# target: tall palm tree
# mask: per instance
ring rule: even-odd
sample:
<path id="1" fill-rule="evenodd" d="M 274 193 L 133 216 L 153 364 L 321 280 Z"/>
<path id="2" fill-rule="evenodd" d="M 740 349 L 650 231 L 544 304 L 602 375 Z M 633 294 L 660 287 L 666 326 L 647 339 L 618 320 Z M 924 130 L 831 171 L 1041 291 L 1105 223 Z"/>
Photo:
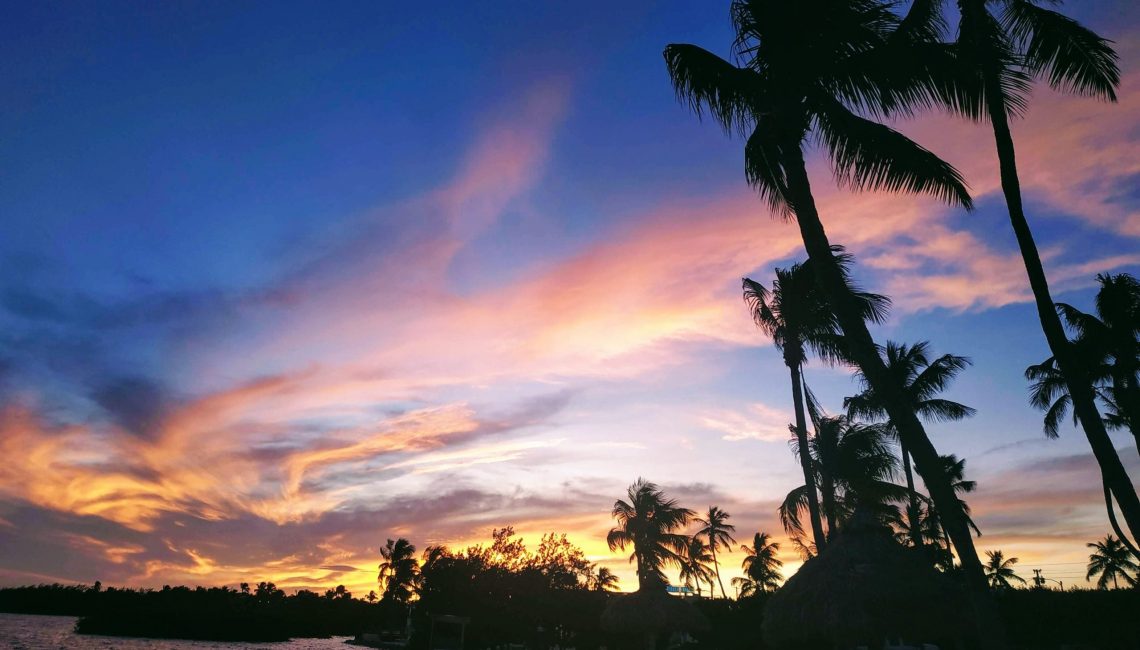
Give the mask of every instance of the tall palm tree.
<path id="1" fill-rule="evenodd" d="M 1110 534 L 1102 541 L 1086 544 L 1095 551 L 1090 555 L 1086 577 L 1089 580 L 1098 575 L 1097 589 L 1106 589 L 1108 580 L 1112 580 L 1114 590 L 1118 587 L 1118 577 L 1123 579 L 1128 586 L 1136 587 L 1138 578 L 1134 577 L 1138 570 L 1138 565 L 1132 558 L 1129 551 L 1120 540 Z"/>
<path id="2" fill-rule="evenodd" d="M 681 558 L 679 578 L 684 585 L 691 588 L 695 585 L 698 597 L 702 596 L 701 586 L 702 582 L 708 582 L 710 589 L 710 595 L 715 596 L 713 579 L 714 575 L 713 570 L 709 568 L 709 564 L 713 562 L 713 556 L 708 545 L 699 536 L 695 535 L 689 539 Z"/>
<path id="3" fill-rule="evenodd" d="M 763 532 L 756 532 L 754 537 L 752 546 L 741 545 L 740 550 L 745 553 L 741 566 L 745 573 L 745 577 L 759 590 L 775 590 L 782 579 L 780 568 L 784 564 L 777 556 L 780 547 L 779 543 L 772 541 L 769 535 Z M 746 595 L 742 589 L 742 595 Z"/>
<path id="4" fill-rule="evenodd" d="M 695 514 L 692 510 L 680 507 L 674 499 L 668 499 L 656 484 L 640 478 L 627 489 L 628 501 L 619 499 L 614 504 L 612 514 L 618 525 L 607 533 L 607 543 L 611 551 L 633 547 L 630 562 L 636 561 L 639 589 L 663 589 L 667 582 L 663 569 L 668 564 L 682 564 L 682 555 L 688 546 L 688 537 L 676 531 L 685 527 Z"/>
<path id="5" fill-rule="evenodd" d="M 892 381 L 902 389 L 915 413 L 925 421 L 957 421 L 976 414 L 975 409 L 957 402 L 937 397 L 957 375 L 971 363 L 967 357 L 945 354 L 931 361 L 929 356 L 930 342 L 924 341 L 909 345 L 888 341 L 883 352 L 885 364 Z M 857 373 L 863 389 L 860 394 L 844 399 L 844 406 L 850 415 L 878 421 L 888 418 L 885 405 L 862 374 Z M 900 450 L 907 486 L 911 493 L 907 510 L 908 518 L 918 513 L 920 508 L 908 448 L 900 438 Z M 920 528 L 917 521 L 909 521 L 909 529 L 917 535 Z M 921 545 L 917 536 L 912 542 Z M 898 436 L 892 426 L 889 431 Z"/>
<path id="6" fill-rule="evenodd" d="M 1009 589 L 1013 587 L 1012 582 L 1025 584 L 1025 580 L 1016 574 L 1012 567 L 1018 562 L 1018 557 L 1005 558 L 1002 550 L 986 551 L 988 559 L 985 569 L 991 588 L 998 590 Z"/>
<path id="7" fill-rule="evenodd" d="M 405 604 L 409 601 L 413 593 L 419 573 L 415 546 L 402 537 L 396 540 L 388 539 L 386 545 L 379 550 L 384 560 L 379 566 L 378 580 L 383 594 L 383 598 Z"/>
<path id="8" fill-rule="evenodd" d="M 732 535 L 735 530 L 735 526 L 726 522 L 731 516 L 717 506 L 709 506 L 708 511 L 704 518 L 698 517 L 694 519 L 701 527 L 694 536 L 698 537 L 703 536 L 708 540 L 707 545 L 712 555 L 714 569 L 717 580 L 722 592 L 722 597 L 727 597 L 719 571 L 719 566 L 716 556 L 716 551 L 721 547 L 731 549 L 731 545 L 736 542 Z"/>
<path id="9" fill-rule="evenodd" d="M 1115 102 L 1120 77 L 1116 54 L 1109 42 L 1068 17 L 1027 0 L 957 0 L 961 16 L 956 46 L 963 83 L 948 100 L 953 109 L 977 121 L 988 120 L 994 133 L 1002 187 L 1010 219 L 1026 269 L 1044 335 L 1072 400 L 1073 407 L 1110 491 L 1114 495 L 1133 537 L 1140 536 L 1140 499 L 1108 435 L 1096 405 L 1092 377 L 1068 341 L 1051 296 L 1043 265 L 1024 210 L 1009 119 L 1025 110 L 1031 79 L 1041 77 L 1056 89 Z"/>
<path id="10" fill-rule="evenodd" d="M 826 147 L 838 181 L 856 190 L 885 190 L 928 194 L 969 208 L 972 204 L 960 174 L 950 165 L 896 131 L 867 117 L 899 114 L 928 104 L 944 95 L 942 76 L 932 72 L 949 64 L 930 64 L 942 49 L 924 44 L 937 30 L 939 18 L 930 0 L 915 2 L 905 18 L 898 17 L 886 5 L 868 0 L 733 0 L 731 14 L 737 37 L 733 47 L 739 67 L 695 45 L 669 45 L 663 52 L 674 88 L 698 115 L 711 114 L 728 133 L 745 135 L 745 177 L 776 212 L 795 219 L 815 274 L 817 285 L 832 307 L 845 337 L 846 352 L 883 399 L 889 414 L 938 506 L 942 509 L 966 573 L 976 591 L 984 589 L 984 574 L 971 536 L 960 513 L 954 512 L 954 494 L 940 467 L 937 452 L 901 390 L 893 386 L 857 304 L 848 289 L 817 210 L 804 159 L 804 145 L 811 141 Z"/>
<path id="11" fill-rule="evenodd" d="M 771 291 L 747 277 L 743 281 L 744 298 L 749 305 L 754 322 L 769 336 L 782 355 L 790 374 L 796 430 L 801 468 L 804 474 L 810 522 L 815 546 L 821 550 L 826 543 L 815 482 L 807 449 L 807 430 L 804 406 L 802 370 L 809 349 L 826 362 L 834 363 L 842 357 L 838 322 L 825 298 L 818 289 L 810 263 L 793 265 L 787 269 L 776 269 Z M 885 318 L 890 305 L 886 297 L 857 290 L 851 286 L 848 269 L 852 259 L 840 246 L 833 251 L 846 283 L 859 304 L 863 317 L 880 323 Z"/>

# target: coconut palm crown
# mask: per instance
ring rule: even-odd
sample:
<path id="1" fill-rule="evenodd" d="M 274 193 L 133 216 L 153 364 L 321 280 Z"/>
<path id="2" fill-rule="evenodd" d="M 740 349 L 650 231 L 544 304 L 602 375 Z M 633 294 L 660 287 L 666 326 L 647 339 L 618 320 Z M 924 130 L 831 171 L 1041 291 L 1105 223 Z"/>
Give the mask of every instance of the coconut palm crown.
<path id="1" fill-rule="evenodd" d="M 1123 580 L 1128 586 L 1133 587 L 1137 586 L 1137 574 L 1140 568 L 1129 550 L 1120 540 L 1108 534 L 1104 540 L 1086 544 L 1095 551 L 1089 556 L 1086 579 L 1090 580 L 1099 575 L 1097 589 L 1106 589 L 1110 579 L 1114 589 L 1119 587 L 1118 579 Z"/>
<path id="2" fill-rule="evenodd" d="M 1017 557 L 1005 558 L 1002 550 L 986 551 L 988 559 L 985 569 L 991 588 L 1001 590 L 1013 588 L 1013 581 L 1025 585 L 1025 580 L 1016 574 L 1013 567 L 1018 561 Z"/>
<path id="3" fill-rule="evenodd" d="M 627 500 L 617 499 L 612 510 L 612 515 L 617 521 L 617 526 L 607 533 L 607 543 L 611 551 L 632 547 L 630 562 L 636 562 L 639 589 L 663 589 L 667 582 L 663 569 L 668 564 L 680 564 L 688 543 L 688 536 L 675 531 L 685 528 L 695 514 L 692 510 L 680 507 L 674 499 L 668 499 L 656 484 L 640 478 L 627 489 Z"/>

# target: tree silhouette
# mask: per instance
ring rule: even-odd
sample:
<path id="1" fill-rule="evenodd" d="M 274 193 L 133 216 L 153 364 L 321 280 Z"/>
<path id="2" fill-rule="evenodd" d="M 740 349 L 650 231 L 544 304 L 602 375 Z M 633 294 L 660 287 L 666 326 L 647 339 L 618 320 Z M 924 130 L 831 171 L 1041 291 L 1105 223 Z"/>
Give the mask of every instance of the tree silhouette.
<path id="1" fill-rule="evenodd" d="M 715 574 L 719 585 L 722 591 L 722 597 L 727 597 L 719 572 L 719 566 L 716 556 L 716 551 L 722 547 L 728 549 L 736 542 L 732 535 L 736 527 L 726 522 L 731 516 L 717 506 L 710 506 L 704 518 L 698 517 L 694 520 L 701 525 L 695 536 L 703 536 L 708 540 L 707 545 L 712 555 Z"/>
<path id="2" fill-rule="evenodd" d="M 991 588 L 1001 590 L 1012 588 L 1011 580 L 1025 585 L 1025 580 L 1016 574 L 1012 567 L 1019 561 L 1017 557 L 1004 558 L 1002 550 L 986 551 L 988 559 L 985 569 Z"/>
<path id="3" fill-rule="evenodd" d="M 388 539 L 386 545 L 379 550 L 384 560 L 379 566 L 379 572 L 378 579 L 384 599 L 405 604 L 411 599 L 419 574 L 419 567 L 415 557 L 416 551 L 415 546 L 402 537 L 396 540 Z"/>
<path id="4" fill-rule="evenodd" d="M 1109 42 L 1068 17 L 1025 0 L 957 0 L 961 16 L 957 41 L 959 84 L 947 103 L 953 110 L 977 121 L 988 120 L 992 127 L 999 161 L 1001 183 L 1010 219 L 1032 289 L 1042 329 L 1063 381 L 1109 490 L 1114 495 L 1134 538 L 1140 535 L 1140 499 L 1108 435 L 1096 404 L 1093 378 L 1068 340 L 1052 299 L 1040 256 L 1024 210 L 1009 119 L 1026 110 L 1031 79 L 1040 76 L 1056 89 L 1115 102 L 1119 76 L 1116 55 Z"/>
<path id="5" fill-rule="evenodd" d="M 966 357 L 946 354 L 931 361 L 929 357 L 929 343 L 923 340 L 911 346 L 888 341 L 883 352 L 886 368 L 891 379 L 908 398 L 914 412 L 925 421 L 957 421 L 976 414 L 974 409 L 957 402 L 937 397 L 960 372 L 972 362 Z M 876 420 L 888 419 L 885 405 L 862 374 L 858 372 L 857 376 L 863 388 L 862 392 L 843 401 L 849 415 Z M 916 490 L 907 445 L 899 439 L 903 469 L 910 496 L 907 509 L 908 527 L 916 536 L 911 541 L 921 547 L 920 524 L 914 517 L 920 513 L 919 496 Z M 895 429 L 892 425 L 889 431 L 897 437 Z"/>
<path id="6" fill-rule="evenodd" d="M 715 596 L 713 585 L 714 574 L 708 565 L 713 562 L 713 556 L 708 545 L 698 536 L 694 536 L 689 539 L 681 558 L 679 578 L 686 587 L 696 587 L 698 597 L 702 596 L 701 587 L 701 582 L 708 582 L 710 589 L 710 596 Z"/>
<path id="7" fill-rule="evenodd" d="M 905 18 L 898 17 L 884 3 L 840 0 L 735 0 L 730 7 L 736 37 L 734 49 L 740 68 L 695 45 L 669 45 L 663 53 L 675 91 L 698 115 L 711 114 L 728 133 L 745 136 L 745 177 L 774 210 L 795 219 L 814 269 L 817 285 L 832 306 L 844 334 L 846 352 L 882 397 L 890 416 L 947 523 L 967 574 L 976 591 L 985 585 L 981 564 L 947 479 L 941 473 L 938 454 L 902 392 L 892 384 L 856 302 L 850 294 L 817 211 L 804 160 L 804 147 L 808 137 L 827 148 L 838 182 L 857 190 L 885 190 L 928 194 L 969 208 L 972 202 L 956 169 L 894 130 L 858 113 L 889 117 L 928 105 L 945 95 L 945 76 L 934 71 L 954 67 L 947 54 L 938 66 L 930 63 L 945 49 L 923 42 L 937 32 L 938 18 L 928 2 L 915 2 Z"/>
<path id="8" fill-rule="evenodd" d="M 606 567 L 600 567 L 592 575 L 590 582 L 590 588 L 594 590 L 603 592 L 614 591 L 618 590 L 619 577 Z"/>
<path id="9" fill-rule="evenodd" d="M 768 534 L 763 532 L 756 532 L 754 536 L 752 546 L 741 545 L 740 550 L 746 554 L 741 563 L 745 573 L 744 579 L 734 579 L 734 583 L 741 585 L 741 595 L 746 596 L 756 591 L 776 590 L 782 578 L 780 567 L 784 564 L 777 556 L 780 544 L 773 542 Z"/>
<path id="10" fill-rule="evenodd" d="M 820 478 L 825 513 L 836 528 L 828 533 L 832 535 L 860 508 L 886 524 L 899 519 L 898 507 L 893 504 L 905 501 L 908 491 L 892 482 L 897 470 L 897 460 L 888 445 L 885 425 L 870 425 L 853 421 L 844 415 L 830 416 L 821 410 L 809 389 L 807 395 L 808 412 L 814 427 L 814 434 L 809 442 L 814 471 Z M 803 510 L 803 485 L 790 491 L 779 508 L 779 513 L 786 530 L 795 538 L 802 529 L 799 513 Z"/>
<path id="11" fill-rule="evenodd" d="M 743 281 L 744 298 L 749 305 L 754 322 L 768 335 L 781 353 L 790 373 L 797 439 L 801 466 L 805 479 L 807 503 L 814 542 L 817 548 L 823 548 L 826 542 L 821 517 L 816 484 L 807 450 L 807 429 L 804 407 L 802 369 L 809 349 L 826 362 L 834 363 L 843 357 L 838 320 L 818 288 L 810 263 L 793 265 L 787 269 L 776 268 L 771 291 L 747 277 Z M 833 253 L 850 291 L 855 298 L 865 319 L 881 323 L 890 307 L 886 297 L 857 290 L 850 286 L 849 269 L 852 258 L 836 246 Z"/>
<path id="12" fill-rule="evenodd" d="M 688 537 L 676 531 L 685 527 L 694 515 L 693 511 L 679 506 L 675 500 L 666 498 L 657 485 L 640 478 L 627 489 L 628 501 L 619 499 L 613 505 L 612 514 L 619 524 L 607 533 L 607 543 L 611 551 L 633 546 L 630 562 L 636 561 L 639 590 L 663 589 L 667 582 L 663 569 L 666 564 L 680 564 L 688 543 Z"/>
<path id="13" fill-rule="evenodd" d="M 1140 451 L 1140 283 L 1130 274 L 1100 274 L 1096 277 L 1100 286 L 1095 299 L 1095 315 L 1087 314 L 1065 303 L 1057 303 L 1057 309 L 1070 329 L 1076 333 L 1073 346 L 1084 366 L 1088 369 L 1096 390 L 1106 404 L 1108 413 L 1103 420 L 1110 429 L 1125 429 L 1131 433 Z"/>
<path id="14" fill-rule="evenodd" d="M 1123 579 L 1127 585 L 1133 587 L 1137 586 L 1137 579 L 1135 575 L 1140 569 L 1132 557 L 1130 552 L 1121 541 L 1110 534 L 1104 540 L 1086 544 L 1095 551 L 1090 554 L 1086 577 L 1089 581 L 1098 574 L 1097 589 L 1106 589 L 1108 582 L 1111 578 L 1114 589 L 1118 588 L 1118 578 Z"/>

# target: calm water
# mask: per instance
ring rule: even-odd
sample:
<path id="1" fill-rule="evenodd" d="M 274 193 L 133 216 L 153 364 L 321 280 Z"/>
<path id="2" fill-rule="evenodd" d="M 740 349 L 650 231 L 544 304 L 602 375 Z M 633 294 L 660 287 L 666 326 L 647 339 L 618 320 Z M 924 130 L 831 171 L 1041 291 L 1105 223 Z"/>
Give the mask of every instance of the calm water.
<path id="1" fill-rule="evenodd" d="M 297 639 L 289 642 L 275 643 L 232 643 L 172 640 L 142 639 L 84 635 L 78 635 L 73 632 L 76 617 L 37 616 L 0 613 L 0 648 L 16 650 L 108 650 L 112 649 L 139 650 L 344 650 L 355 647 L 344 643 L 344 637 L 327 639 Z"/>

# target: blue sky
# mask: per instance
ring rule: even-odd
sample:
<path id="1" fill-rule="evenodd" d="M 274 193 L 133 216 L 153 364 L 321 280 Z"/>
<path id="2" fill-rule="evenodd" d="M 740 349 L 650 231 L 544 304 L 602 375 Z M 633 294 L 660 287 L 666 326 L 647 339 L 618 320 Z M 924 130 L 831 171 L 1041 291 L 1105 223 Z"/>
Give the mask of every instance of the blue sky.
<path id="1" fill-rule="evenodd" d="M 291 587 L 369 583 L 377 549 L 389 535 L 455 543 L 486 537 L 492 526 L 513 524 L 528 534 L 564 529 L 598 561 L 625 567 L 601 545 L 612 500 L 642 474 L 699 509 L 715 502 L 731 512 L 740 530 L 778 532 L 774 509 L 798 473 L 783 437 L 791 411 L 786 373 L 778 355 L 750 324 L 738 291 L 741 275 L 768 282 L 772 267 L 803 257 L 794 228 L 767 214 L 743 183 L 741 147 L 676 103 L 659 53 L 668 42 L 694 42 L 724 54 L 731 39 L 726 6 L 695 2 L 556 5 L 515 2 L 400 5 L 365 3 L 12 4 L 0 29 L 0 400 L 7 467 L 0 475 L 0 581 L 227 582 L 270 576 Z M 1047 442 L 1027 401 L 1022 369 L 1047 357 L 996 185 L 991 141 L 984 129 L 929 115 L 899 127 L 964 170 L 979 207 L 968 215 L 920 198 L 840 193 L 818 159 L 811 170 L 829 233 L 858 256 L 863 284 L 895 297 L 895 311 L 877 339 L 931 340 L 936 351 L 969 355 L 975 362 L 948 394 L 980 410 L 971 422 L 931 427 L 939 451 L 967 457 L 984 548 L 999 547 L 1025 561 L 1081 563 L 1085 542 L 1106 532 L 1087 446 L 1076 429 Z M 1057 298 L 1089 308 L 1096 272 L 1138 271 L 1137 124 L 1140 76 L 1134 64 L 1140 14 L 1126 2 L 1090 2 L 1066 8 L 1119 44 L 1125 77 L 1117 106 L 1064 97 L 1039 88 L 1030 117 L 1015 126 L 1028 204 Z M 810 366 L 807 379 L 832 411 L 854 387 L 846 370 Z M 278 541 L 264 552 L 218 541 L 220 534 L 272 529 Z M 1121 436 L 1122 454 L 1138 472 L 1135 452 Z"/>

